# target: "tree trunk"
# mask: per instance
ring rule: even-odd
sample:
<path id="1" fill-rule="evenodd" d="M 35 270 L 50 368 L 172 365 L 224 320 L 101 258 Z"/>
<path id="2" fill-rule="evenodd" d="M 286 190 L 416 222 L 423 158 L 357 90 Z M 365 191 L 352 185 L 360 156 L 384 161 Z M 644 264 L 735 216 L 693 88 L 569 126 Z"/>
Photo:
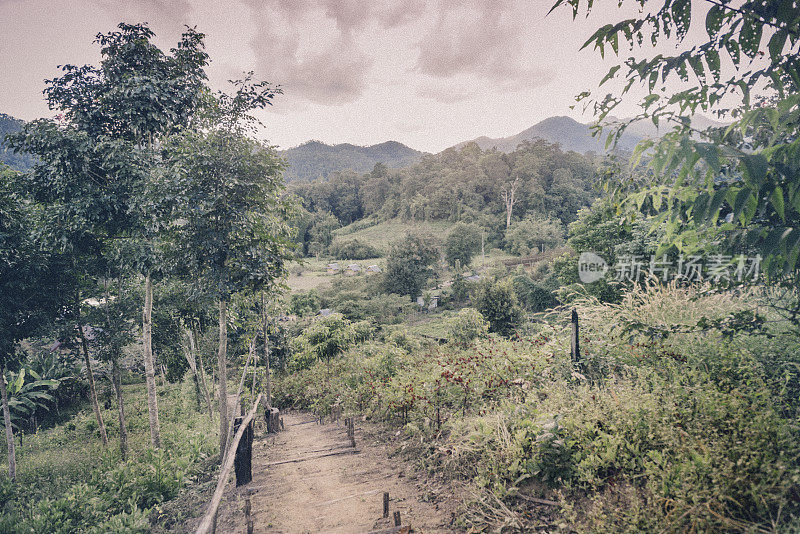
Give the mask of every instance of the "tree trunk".
<path id="1" fill-rule="evenodd" d="M 219 385 L 218 398 L 220 418 L 220 432 L 219 436 L 220 444 L 220 455 L 224 455 L 226 447 L 229 422 L 228 420 L 227 391 L 226 377 L 227 373 L 226 365 L 227 351 L 227 302 L 223 296 L 219 301 L 219 337 L 218 360 L 218 377 Z"/>
<path id="2" fill-rule="evenodd" d="M 9 406 L 8 392 L 5 380 L 5 366 L 0 364 L 0 393 L 2 397 L 2 407 L 3 417 L 7 447 L 9 470 L 9 476 L 12 481 L 16 481 L 16 465 L 15 446 Z"/>
<path id="3" fill-rule="evenodd" d="M 149 272 L 145 277 L 145 298 L 143 312 L 143 333 L 144 361 L 148 398 L 148 404 L 149 420 L 151 443 L 154 448 L 161 448 L 158 413 L 157 392 L 155 378 L 155 367 L 152 349 L 152 309 L 153 293 L 151 276 L 150 278 Z"/>
<path id="4" fill-rule="evenodd" d="M 185 329 L 187 339 L 187 343 L 182 345 L 187 362 L 193 374 L 193 379 L 195 387 L 196 398 L 198 410 L 202 410 L 203 408 L 204 400 L 200 385 L 196 360 L 190 348 L 191 342 L 191 335 L 187 329 Z"/>
<path id="5" fill-rule="evenodd" d="M 80 313 L 80 297 L 78 293 L 76 305 L 77 315 L 77 326 L 81 342 L 82 349 L 84 357 L 90 391 L 90 395 L 94 412 L 98 425 L 102 441 L 104 447 L 108 445 L 108 440 L 106 431 L 99 405 L 93 373 L 91 365 L 90 356 L 88 348 L 88 343 L 86 339 Z"/>
<path id="6" fill-rule="evenodd" d="M 201 384 L 206 402 L 210 418 L 213 417 L 213 410 L 211 396 L 208 387 L 204 367 L 204 363 L 196 341 L 197 335 L 194 326 L 187 331 L 190 337 L 190 350 L 193 354 L 200 373 Z"/>
<path id="7" fill-rule="evenodd" d="M 267 408 L 271 408 L 271 388 L 270 363 L 268 329 L 267 314 L 265 297 L 262 293 L 262 317 L 263 327 L 264 349 L 265 365 L 266 369 L 265 378 L 265 399 Z"/>
<path id="8" fill-rule="evenodd" d="M 121 381 L 121 372 L 118 364 L 117 357 L 114 357 L 112 364 L 112 384 L 116 394 L 118 409 L 120 433 L 120 451 L 123 461 L 126 457 L 127 453 L 127 437 L 128 439 L 126 424 L 123 395 Z"/>

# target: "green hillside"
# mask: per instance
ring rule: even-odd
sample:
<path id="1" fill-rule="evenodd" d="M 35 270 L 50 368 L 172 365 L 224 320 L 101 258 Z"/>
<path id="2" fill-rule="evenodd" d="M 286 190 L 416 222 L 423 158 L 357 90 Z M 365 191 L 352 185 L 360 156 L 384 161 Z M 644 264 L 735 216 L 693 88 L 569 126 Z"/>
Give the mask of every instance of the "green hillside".
<path id="1" fill-rule="evenodd" d="M 298 180 L 305 181 L 328 177 L 332 172 L 350 170 L 359 173 L 367 172 L 373 168 L 375 164 L 381 163 L 391 168 L 399 168 L 414 164 L 425 154 L 397 142 L 390 141 L 370 146 L 360 146 L 349 144 L 330 145 L 317 141 L 310 141 L 297 147 L 281 151 L 281 155 L 286 159 L 288 165 L 285 175 L 287 181 Z"/>
<path id="2" fill-rule="evenodd" d="M 0 113 L 0 162 L 16 170 L 28 170 L 33 164 L 33 158 L 27 155 L 21 154 L 17 154 L 6 148 L 4 139 L 7 134 L 16 133 L 23 127 L 25 122 L 3 113 Z"/>

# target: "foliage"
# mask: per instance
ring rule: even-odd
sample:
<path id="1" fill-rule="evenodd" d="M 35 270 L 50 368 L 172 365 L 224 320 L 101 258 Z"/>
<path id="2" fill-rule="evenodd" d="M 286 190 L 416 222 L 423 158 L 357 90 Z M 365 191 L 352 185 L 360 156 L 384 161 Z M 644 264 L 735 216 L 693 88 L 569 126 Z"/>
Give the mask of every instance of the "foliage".
<path id="1" fill-rule="evenodd" d="M 6 371 L 4 377 L 8 385 L 8 404 L 11 415 L 12 426 L 17 427 L 19 422 L 28 418 L 35 414 L 47 411 L 57 402 L 52 392 L 59 387 L 60 383 L 58 379 L 50 378 L 44 379 L 34 370 L 23 367 L 18 372 Z"/>
<path id="2" fill-rule="evenodd" d="M 130 417 L 131 447 L 137 452 L 122 462 L 116 453 L 101 450 L 96 438 L 97 426 L 89 407 L 64 424 L 49 430 L 26 436 L 26 446 L 21 451 L 20 485 L 5 487 L 9 479 L 0 475 L 0 530 L 8 533 L 93 532 L 120 532 L 143 533 L 149 531 L 158 505 L 175 497 L 182 488 L 193 482 L 214 450 L 215 433 L 206 413 L 198 412 L 187 382 L 162 389 L 159 398 L 163 427 L 164 448 L 158 451 L 149 450 L 149 430 L 143 385 L 125 386 L 126 405 Z M 110 432 L 114 427 L 115 421 L 110 410 L 106 410 L 105 416 Z M 86 462 L 87 457 L 95 458 L 95 462 Z"/>
<path id="3" fill-rule="evenodd" d="M 455 267 L 458 263 L 465 267 L 471 264 L 472 259 L 480 249 L 481 239 L 480 229 L 473 224 L 457 223 L 451 230 L 444 242 L 444 251 L 445 259 L 451 266 Z"/>
<path id="4" fill-rule="evenodd" d="M 327 361 L 339 355 L 352 346 L 367 339 L 371 333 L 371 326 L 365 321 L 354 323 L 345 319 L 343 315 L 335 313 L 328 316 L 317 319 L 304 329 L 301 335 L 292 340 L 293 355 L 289 365 L 290 369 L 299 370 L 309 367 L 317 360 Z"/>
<path id="5" fill-rule="evenodd" d="M 511 280 L 493 280 L 487 279 L 479 283 L 472 301 L 475 307 L 488 322 L 490 326 L 490 331 L 507 336 L 511 335 L 519 325 L 522 318 L 522 313 Z"/>
<path id="6" fill-rule="evenodd" d="M 471 342 L 478 338 L 483 338 L 488 337 L 489 331 L 489 324 L 480 312 L 473 308 L 462 308 L 458 313 L 450 322 L 449 326 L 451 339 L 458 343 L 466 344 Z"/>
<path id="7" fill-rule="evenodd" d="M 433 273 L 432 266 L 439 258 L 438 242 L 433 236 L 422 234 L 412 234 L 392 247 L 387 260 L 385 279 L 387 292 L 408 295 L 413 299 L 418 296 Z"/>
<path id="8" fill-rule="evenodd" d="M 529 311 L 536 312 L 544 311 L 555 306 L 557 302 L 554 292 L 533 281 L 530 277 L 524 274 L 520 274 L 513 277 L 512 280 L 514 291 L 522 307 Z"/>
<path id="9" fill-rule="evenodd" d="M 639 51 L 671 38 L 677 49 L 675 55 L 657 55 L 648 59 L 632 58 L 611 68 L 603 81 L 625 77 L 623 92 L 594 101 L 594 110 L 602 121 L 622 100 L 634 84 L 646 89 L 638 118 L 648 118 L 656 125 L 669 123 L 672 129 L 658 141 L 644 141 L 637 148 L 634 161 L 649 152 L 654 180 L 640 184 L 632 191 L 629 183 L 610 182 L 624 211 L 648 214 L 666 228 L 662 247 L 674 246 L 685 253 L 706 249 L 710 243 L 722 242 L 729 254 L 759 253 L 764 257 L 764 272 L 793 292 L 797 286 L 800 251 L 800 183 L 798 179 L 797 120 L 800 115 L 800 64 L 797 60 L 800 30 L 800 13 L 791 1 L 746 1 L 734 6 L 724 2 L 711 2 L 705 14 L 705 37 L 697 43 L 685 39 L 696 22 L 692 16 L 694 3 L 690 0 L 638 1 L 629 3 L 642 6 L 638 16 L 601 27 L 586 41 L 602 54 L 608 45 L 618 55 L 620 41 Z M 695 131 L 685 116 L 700 110 L 735 121 L 726 127 Z M 582 7 L 590 11 L 592 3 L 579 0 L 560 0 L 554 5 L 570 4 L 576 17 Z M 673 79 L 679 79 L 688 87 L 678 92 L 662 93 L 663 83 Z M 786 311 L 795 323 L 800 319 L 800 306 L 795 303 Z M 722 58 L 733 66 L 730 77 L 723 77 Z"/>
<path id="10" fill-rule="evenodd" d="M 301 317 L 314 314 L 321 308 L 321 299 L 319 295 L 315 290 L 302 293 L 292 293 L 290 297 L 289 306 L 289 312 Z"/>
<path id="11" fill-rule="evenodd" d="M 514 210 L 515 215 L 524 216 L 527 212 L 536 211 L 561 219 L 564 224 L 572 221 L 577 210 L 588 204 L 595 195 L 590 185 L 595 164 L 593 158 L 572 152 L 562 152 L 558 147 L 541 140 L 525 142 L 507 155 L 490 150 L 483 151 L 473 142 L 459 148 L 450 148 L 436 155 L 424 155 L 420 162 L 406 169 L 394 170 L 378 164 L 368 173 L 340 172 L 309 183 L 292 182 L 291 190 L 302 198 L 304 207 L 312 213 L 332 213 L 342 224 L 374 218 L 385 220 L 400 218 L 407 221 L 454 221 L 475 222 L 487 232 L 487 238 L 497 246 L 502 236 L 489 221 L 505 214 L 505 206 L 501 198 L 501 182 L 518 178 L 520 185 Z M 498 166 L 491 163 L 499 157 L 506 163 Z"/>
<path id="12" fill-rule="evenodd" d="M 534 215 L 530 215 L 523 220 L 513 223 L 506 233 L 506 245 L 509 251 L 514 254 L 525 256 L 561 245 L 564 240 L 564 228 L 560 221 Z"/>
<path id="13" fill-rule="evenodd" d="M 328 253 L 336 259 L 345 260 L 363 260 L 381 257 L 381 253 L 373 246 L 357 239 L 351 239 L 349 240 L 343 240 L 335 241 L 330 245 Z"/>
<path id="14" fill-rule="evenodd" d="M 744 296 L 730 292 L 709 293 L 692 287 L 652 287 L 628 291 L 620 304 L 604 304 L 589 298 L 576 302 L 582 326 L 582 374 L 575 373 L 568 352 L 568 330 L 557 323 L 509 341 L 494 336 L 470 345 L 429 346 L 409 353 L 395 350 L 392 344 L 369 343 L 349 350 L 328 365 L 321 362 L 279 378 L 280 404 L 310 408 L 322 413 L 335 401 L 398 427 L 404 439 L 401 448 L 424 469 L 469 485 L 480 498 L 468 506 L 462 526 L 478 529 L 508 521 L 522 530 L 535 526 L 540 517 L 527 499 L 543 497 L 558 502 L 561 508 L 553 512 L 576 531 L 648 531 L 653 529 L 712 531 L 789 529 L 800 513 L 796 498 L 798 476 L 798 430 L 794 422 L 798 406 L 797 340 L 780 325 L 772 326 L 771 335 L 737 333 L 726 341 L 714 320 L 767 299 L 758 290 Z M 709 329 L 676 332 L 665 338 L 619 327 L 627 322 L 643 322 L 650 326 L 697 323 L 706 316 Z"/>

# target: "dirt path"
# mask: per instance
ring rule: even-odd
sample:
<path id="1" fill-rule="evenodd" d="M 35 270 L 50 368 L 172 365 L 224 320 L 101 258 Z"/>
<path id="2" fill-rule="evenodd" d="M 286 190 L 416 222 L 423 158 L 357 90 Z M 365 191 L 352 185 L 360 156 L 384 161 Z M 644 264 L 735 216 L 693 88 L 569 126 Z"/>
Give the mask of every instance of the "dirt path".
<path id="1" fill-rule="evenodd" d="M 258 433 L 253 448 L 253 482 L 236 490 L 231 483 L 220 509 L 217 532 L 245 532 L 244 497 L 246 489 L 252 491 L 251 503 L 256 533 L 363 533 L 394 526 L 382 518 L 384 491 L 390 492 L 390 519 L 395 510 L 400 511 L 402 524 L 411 526 L 414 532 L 454 532 L 450 527 L 452 502 L 436 504 L 420 500 L 424 493 L 422 484 L 414 480 L 413 473 L 407 476 L 402 463 L 388 457 L 386 446 L 363 433 L 356 422 L 357 453 L 352 452 L 342 423 L 319 425 L 307 414 L 292 412 L 283 414 L 286 430 L 271 437 Z M 315 458 L 294 462 L 285 461 L 309 457 Z"/>

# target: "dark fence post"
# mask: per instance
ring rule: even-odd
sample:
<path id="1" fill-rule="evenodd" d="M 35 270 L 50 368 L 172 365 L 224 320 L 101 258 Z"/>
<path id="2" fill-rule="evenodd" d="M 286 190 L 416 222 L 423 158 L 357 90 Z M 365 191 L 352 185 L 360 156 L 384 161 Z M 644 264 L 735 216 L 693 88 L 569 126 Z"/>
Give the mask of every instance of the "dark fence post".
<path id="1" fill-rule="evenodd" d="M 235 451 L 234 465 L 237 487 L 249 483 L 252 479 L 252 454 L 253 432 L 253 421 L 249 422 Z M 234 420 L 234 433 L 237 431 L 244 417 L 236 417 Z"/>
<path id="2" fill-rule="evenodd" d="M 579 329 L 578 316 L 577 311 L 573 308 L 571 316 L 571 356 L 573 364 L 578 364 L 580 360 L 579 333 Z"/>

